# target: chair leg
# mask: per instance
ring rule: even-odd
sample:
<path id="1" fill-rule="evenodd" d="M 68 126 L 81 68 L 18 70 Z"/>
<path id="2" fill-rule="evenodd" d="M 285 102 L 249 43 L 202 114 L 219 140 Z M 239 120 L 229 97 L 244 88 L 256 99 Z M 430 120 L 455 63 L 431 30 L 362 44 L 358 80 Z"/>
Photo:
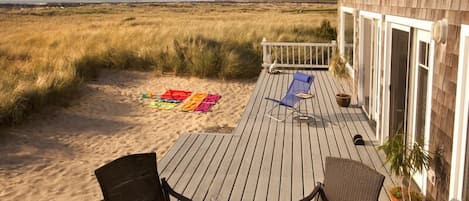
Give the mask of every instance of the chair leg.
<path id="1" fill-rule="evenodd" d="M 280 105 L 276 105 L 266 112 L 265 116 L 266 116 L 279 122 L 281 122 L 285 121 L 288 117 L 292 115 L 296 112 L 299 113 L 297 109 L 295 108 L 286 107 L 286 109 L 292 111 L 290 112 L 286 112 L 290 114 L 284 114 L 286 115 L 284 119 L 279 119 L 273 116 L 272 113 L 275 108 L 280 107 Z"/>
<path id="2" fill-rule="evenodd" d="M 293 115 L 295 113 L 299 113 L 296 108 L 288 108 L 286 109 L 292 111 L 288 113 L 290 114 L 286 114 L 285 119 L 282 121 L 284 121 L 289 117 Z"/>
<path id="3" fill-rule="evenodd" d="M 266 112 L 265 116 L 269 117 L 270 118 L 280 122 L 280 121 L 284 121 L 285 120 L 281 120 L 273 116 L 272 115 L 273 110 L 281 105 L 276 104 L 278 105 L 276 105 Z"/>

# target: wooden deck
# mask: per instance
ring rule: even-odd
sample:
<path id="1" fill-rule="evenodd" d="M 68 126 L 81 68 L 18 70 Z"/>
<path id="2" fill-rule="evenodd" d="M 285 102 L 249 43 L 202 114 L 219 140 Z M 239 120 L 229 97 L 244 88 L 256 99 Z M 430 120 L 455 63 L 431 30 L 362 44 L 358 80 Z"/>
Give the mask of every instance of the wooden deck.
<path id="1" fill-rule="evenodd" d="M 264 99 L 266 97 L 281 98 L 285 92 L 292 78 L 293 70 L 280 74 L 272 75 L 262 72 L 244 113 L 237 127 L 232 134 L 187 134 L 181 137 L 158 164 L 161 177 L 167 177 L 170 184 L 175 190 L 197 201 L 257 200 L 280 201 L 298 200 L 308 194 L 313 188 L 315 183 L 323 180 L 325 157 L 330 156 L 355 159 L 364 163 L 376 169 L 386 176 L 385 186 L 393 185 L 395 181 L 389 176 L 389 172 L 383 164 L 385 154 L 377 151 L 373 145 L 374 133 L 361 109 L 355 107 L 339 108 L 335 102 L 335 94 L 340 86 L 335 82 L 327 71 L 303 71 L 316 76 L 311 91 L 316 97 L 300 102 L 300 110 L 314 116 L 316 120 L 308 122 L 299 122 L 290 117 L 284 122 L 278 122 L 265 116 L 266 111 L 273 107 L 273 103 Z M 351 137 L 356 134 L 364 135 L 367 146 L 354 146 Z M 380 200 L 389 200 L 384 188 L 381 193 Z M 285 114 L 285 109 L 281 108 L 276 113 Z"/>

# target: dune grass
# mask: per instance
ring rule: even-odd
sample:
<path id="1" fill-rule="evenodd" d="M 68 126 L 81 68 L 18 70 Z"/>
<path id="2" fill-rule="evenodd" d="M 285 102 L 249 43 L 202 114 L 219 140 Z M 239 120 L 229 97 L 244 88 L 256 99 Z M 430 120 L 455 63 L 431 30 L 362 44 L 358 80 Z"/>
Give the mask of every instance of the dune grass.
<path id="1" fill-rule="evenodd" d="M 184 76 L 212 77 L 226 79 L 252 78 L 258 75 L 262 57 L 260 41 L 265 37 L 271 41 L 292 41 L 327 42 L 335 38 L 336 5 L 306 4 L 132 4 L 108 5 L 104 4 L 75 7 L 0 8 L 0 15 L 0 109 L 0 124 L 10 124 L 20 121 L 28 112 L 71 92 L 84 80 L 96 77 L 98 69 L 103 68 L 154 71 L 160 73 L 169 72 Z"/>

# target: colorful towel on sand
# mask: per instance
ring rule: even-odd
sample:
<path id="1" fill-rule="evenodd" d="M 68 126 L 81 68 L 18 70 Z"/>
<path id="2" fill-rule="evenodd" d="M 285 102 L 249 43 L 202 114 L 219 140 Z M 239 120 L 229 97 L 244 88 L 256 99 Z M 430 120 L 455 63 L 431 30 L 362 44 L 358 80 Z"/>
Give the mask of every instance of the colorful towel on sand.
<path id="1" fill-rule="evenodd" d="M 194 111 L 203 101 L 207 96 L 209 94 L 203 93 L 195 93 L 181 105 L 180 110 L 185 111 Z"/>
<path id="2" fill-rule="evenodd" d="M 221 97 L 220 95 L 216 94 L 208 94 L 201 104 L 194 110 L 197 112 L 209 112 L 211 107 L 217 103 L 217 102 Z"/>
<path id="3" fill-rule="evenodd" d="M 169 99 L 156 98 L 155 100 L 161 102 L 176 103 L 180 103 L 183 101 L 179 100 Z"/>
<path id="4" fill-rule="evenodd" d="M 148 107 L 153 108 L 159 109 L 162 110 L 169 110 L 174 108 L 180 104 L 178 103 L 174 103 L 158 101 L 154 101 L 150 102 L 150 103 Z"/>
<path id="5" fill-rule="evenodd" d="M 177 90 L 175 90 L 169 89 L 162 95 L 160 97 L 161 100 L 165 100 L 165 102 L 170 102 L 175 100 L 181 102 L 185 100 L 187 98 L 193 93 L 189 91 Z"/>

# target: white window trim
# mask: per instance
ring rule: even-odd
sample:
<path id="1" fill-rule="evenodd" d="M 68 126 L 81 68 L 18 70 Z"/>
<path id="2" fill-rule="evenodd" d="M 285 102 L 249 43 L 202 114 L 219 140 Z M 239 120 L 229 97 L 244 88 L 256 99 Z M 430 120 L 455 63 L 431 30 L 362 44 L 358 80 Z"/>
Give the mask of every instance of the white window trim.
<path id="1" fill-rule="evenodd" d="M 449 195 L 449 200 L 462 200 L 463 188 L 463 179 L 464 175 L 466 152 L 465 154 L 467 138 L 467 129 L 469 101 L 469 80 L 467 80 L 467 75 L 469 74 L 469 70 L 464 64 L 464 59 L 466 44 L 466 37 L 469 37 L 469 25 L 461 25 L 460 45 L 458 66 L 458 70 L 455 115 L 454 122 L 453 144 L 451 166 L 450 184 Z"/>
<path id="2" fill-rule="evenodd" d="M 435 45 L 434 40 L 431 39 L 431 32 L 429 32 L 429 49 L 428 64 L 427 68 L 428 72 L 427 87 L 427 99 L 425 103 L 426 105 L 425 117 L 424 140 L 425 138 L 424 145 L 424 149 L 429 152 L 430 134 L 431 115 L 432 101 L 432 89 L 433 83 L 434 61 L 434 53 Z M 418 71 L 420 67 L 416 66 L 418 62 L 418 54 L 412 56 L 411 61 L 411 68 L 414 68 L 415 72 L 411 72 L 413 76 L 414 86 L 413 90 L 415 93 L 418 89 Z M 417 97 L 411 97 L 413 104 L 412 112 L 412 116 L 409 116 L 409 119 L 411 119 L 411 130 L 415 133 L 416 122 L 415 120 L 417 111 L 417 107 L 415 107 L 417 102 Z M 421 192 L 425 195 L 427 186 L 427 180 L 428 179 L 423 179 L 422 184 L 422 190 L 425 192 Z M 414 33 L 414 39 L 411 40 L 418 41 L 418 32 Z M 427 173 L 425 170 L 420 176 L 427 178 Z M 415 54 L 416 45 L 410 50 Z M 412 138 L 416 137 L 412 134 Z M 416 141 L 413 138 L 412 141 Z"/>
<path id="3" fill-rule="evenodd" d="M 339 52 L 342 56 L 344 53 L 344 38 L 345 40 L 344 33 L 344 24 L 345 20 L 344 17 L 344 13 L 348 13 L 354 15 L 355 9 L 354 9 L 350 7 L 341 6 L 340 9 L 340 19 L 339 24 L 340 28 L 339 39 L 340 43 L 339 44 Z M 349 70 L 350 75 L 352 80 L 355 79 L 353 67 L 348 64 L 347 63 L 347 67 Z M 354 24 L 354 32 L 356 28 Z M 354 47 L 356 41 L 354 39 Z M 355 58 L 352 58 L 354 62 L 355 62 Z M 354 57 L 355 53 L 351 56 Z"/>
<path id="4" fill-rule="evenodd" d="M 383 30 L 382 23 L 383 16 L 382 14 L 366 11 L 359 11 L 359 38 L 363 38 L 363 19 L 366 18 L 371 19 L 378 20 L 378 41 L 375 42 L 378 43 L 376 67 L 375 71 L 377 80 L 376 99 L 377 105 L 373 106 L 376 108 L 380 108 L 380 91 L 381 93 L 380 85 L 382 81 L 380 76 L 378 75 L 381 70 L 382 52 L 379 44 L 383 44 L 380 42 L 383 41 L 384 36 L 382 34 L 382 28 Z M 375 110 L 370 112 L 376 112 L 375 116 L 376 126 L 376 132 L 375 134 L 376 140 L 381 140 L 382 136 L 379 135 L 380 128 L 381 126 L 381 122 L 379 118 L 380 112 L 379 110 L 373 109 Z M 359 51 L 359 68 L 361 68 L 363 64 L 363 40 L 359 40 Z"/>
<path id="5" fill-rule="evenodd" d="M 432 21 L 422 20 L 411 18 L 403 17 L 399 16 L 387 15 L 385 21 L 406 26 L 410 26 L 411 27 L 428 31 L 431 31 L 433 23 Z"/>
<path id="6" fill-rule="evenodd" d="M 352 13 L 356 10 L 355 9 L 351 7 L 341 6 L 341 11 L 343 12 Z"/>
<path id="7" fill-rule="evenodd" d="M 382 20 L 383 16 L 382 18 L 383 15 L 379 13 L 372 12 L 366 11 L 359 11 L 359 15 L 365 17 L 375 19 Z"/>
<path id="8" fill-rule="evenodd" d="M 339 53 L 342 54 L 344 53 L 344 21 L 345 23 L 344 13 L 348 13 L 353 15 L 354 11 L 354 9 L 353 8 L 341 6 L 340 9 L 340 20 L 339 27 L 340 25 L 339 41 L 341 41 L 339 48 Z"/>

